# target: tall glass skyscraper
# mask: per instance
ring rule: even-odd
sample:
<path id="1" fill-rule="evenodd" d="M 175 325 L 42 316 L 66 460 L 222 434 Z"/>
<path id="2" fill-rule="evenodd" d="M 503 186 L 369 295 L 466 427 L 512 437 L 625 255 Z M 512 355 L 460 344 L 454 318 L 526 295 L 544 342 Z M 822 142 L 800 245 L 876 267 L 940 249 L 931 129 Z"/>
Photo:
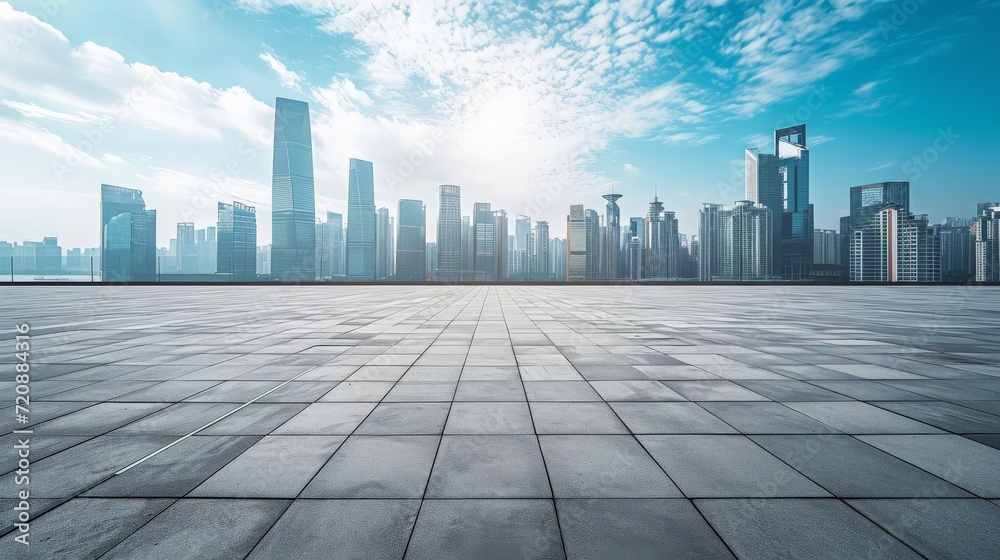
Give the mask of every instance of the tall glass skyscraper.
<path id="1" fill-rule="evenodd" d="M 781 277 L 787 280 L 800 279 L 809 275 L 812 269 L 813 253 L 814 207 L 809 201 L 809 152 L 806 141 L 806 124 L 776 130 L 774 134 L 775 148 L 785 201 L 781 230 Z"/>
<path id="2" fill-rule="evenodd" d="M 137 210 L 132 212 L 121 213 L 111 218 L 105 227 L 102 241 L 105 263 L 102 276 L 102 282 L 151 282 L 156 280 L 157 269 L 156 244 L 156 210 Z"/>
<path id="3" fill-rule="evenodd" d="M 223 274 L 230 274 L 233 281 L 251 281 L 256 279 L 256 244 L 257 230 L 255 208 L 238 202 L 228 204 L 220 202 L 218 206 L 218 241 L 217 272 Z"/>
<path id="4" fill-rule="evenodd" d="M 376 219 L 374 197 L 373 163 L 352 158 L 350 162 L 346 250 L 346 276 L 356 280 L 372 281 L 376 279 Z"/>
<path id="5" fill-rule="evenodd" d="M 421 200 L 401 199 L 398 204 L 398 220 L 396 252 L 396 279 L 404 281 L 424 281 L 426 277 L 426 208 Z"/>
<path id="6" fill-rule="evenodd" d="M 566 260 L 567 260 L 565 281 L 583 281 L 588 279 L 588 232 L 586 215 L 583 205 L 570 205 L 570 215 L 567 218 Z"/>
<path id="7" fill-rule="evenodd" d="M 282 98 L 277 98 L 275 108 L 272 196 L 272 222 L 271 275 L 281 280 L 292 281 L 315 281 L 315 198 L 310 120 L 308 103 Z"/>
<path id="8" fill-rule="evenodd" d="M 650 203 L 646 219 L 644 223 L 645 228 L 644 235 L 646 255 L 645 277 L 653 279 L 676 279 L 679 274 L 679 263 L 680 249 L 678 225 L 674 212 L 668 212 L 664 211 L 663 203 L 654 196 L 654 201 Z"/>
<path id="9" fill-rule="evenodd" d="M 436 237 L 437 251 L 437 274 L 440 279 L 447 281 L 456 281 L 461 279 L 462 267 L 462 231 L 463 219 L 461 215 L 461 190 L 459 186 L 451 185 L 440 185 L 439 190 L 439 212 Z"/>
<path id="10" fill-rule="evenodd" d="M 119 214 L 145 211 L 145 205 L 141 191 L 112 185 L 101 184 L 101 222 L 100 237 L 102 241 L 101 250 L 101 259 L 98 265 L 102 271 L 105 260 L 105 246 L 103 242 L 105 235 L 105 229 L 109 222 Z"/>
<path id="11" fill-rule="evenodd" d="M 782 222 L 784 210 L 784 187 L 783 180 L 779 167 L 778 157 L 774 154 L 760 153 L 758 149 L 747 149 L 745 154 L 746 176 L 746 199 L 767 208 L 772 214 L 771 223 L 775 230 L 772 236 L 772 245 L 770 252 L 772 258 L 771 271 L 775 274 L 780 273 L 782 258 L 781 254 L 782 240 L 780 226 Z"/>
<path id="12" fill-rule="evenodd" d="M 604 258 L 604 268 L 607 279 L 616 279 L 621 277 L 623 273 L 623 264 L 621 256 L 622 243 L 621 236 L 620 209 L 617 201 L 624 195 L 611 193 L 602 196 L 607 201 L 606 208 L 606 236 Z"/>
<path id="13" fill-rule="evenodd" d="M 531 229 L 531 224 L 530 217 L 523 215 L 515 214 L 515 232 L 513 248 L 513 258 L 511 262 L 511 267 L 512 279 L 523 280 L 528 278 L 530 268 L 530 262 L 529 257 L 533 252 L 530 245 Z"/>
<path id="14" fill-rule="evenodd" d="M 195 227 L 193 222 L 182 222 L 177 224 L 176 262 L 177 272 L 184 274 L 198 273 L 198 246 L 206 242 L 202 240 L 196 245 L 195 238 Z"/>
<path id="15" fill-rule="evenodd" d="M 552 269 L 550 265 L 549 242 L 549 225 L 547 221 L 536 221 L 535 226 L 534 240 L 535 244 L 534 265 L 532 271 L 532 280 L 539 281 L 550 281 Z"/>
<path id="16" fill-rule="evenodd" d="M 389 216 L 389 209 L 384 207 L 376 210 L 376 280 L 386 280 L 390 278 L 394 275 L 394 228 L 393 218 Z"/>
<path id="17" fill-rule="evenodd" d="M 476 281 L 497 281 L 496 273 L 497 269 L 497 242 L 494 218 L 490 203 L 474 203 L 473 222 L 475 241 L 474 269 Z"/>

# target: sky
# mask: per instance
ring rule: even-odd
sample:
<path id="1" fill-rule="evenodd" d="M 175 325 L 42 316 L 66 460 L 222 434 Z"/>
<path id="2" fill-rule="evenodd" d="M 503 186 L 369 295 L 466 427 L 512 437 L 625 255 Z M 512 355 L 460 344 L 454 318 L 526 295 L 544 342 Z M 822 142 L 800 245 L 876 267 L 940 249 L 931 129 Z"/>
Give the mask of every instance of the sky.
<path id="1" fill-rule="evenodd" d="M 744 149 L 772 150 L 773 129 L 802 122 L 808 126 L 811 191 L 818 228 L 836 229 L 849 207 L 849 187 L 883 181 L 910 180 L 912 210 L 937 222 L 949 216 L 972 217 L 976 203 L 1000 201 L 995 159 L 1000 150 L 996 23 L 1000 22 L 1000 0 L 826 0 L 810 2 L 787 0 L 463 1 L 325 0 L 22 0 L 0 3 L 0 240 L 22 241 L 57 235 L 63 248 L 99 246 L 99 185 L 105 183 L 141 189 L 148 208 L 158 210 L 158 246 L 176 236 L 176 223 L 193 221 L 198 228 L 215 225 L 217 202 L 238 200 L 257 208 L 258 244 L 270 243 L 271 156 L 275 97 L 308 101 L 312 122 L 317 214 L 346 213 L 349 158 L 374 162 L 376 203 L 394 214 L 400 198 L 421 199 L 428 208 L 428 241 L 434 239 L 439 184 L 461 185 L 463 215 L 478 201 L 549 223 L 552 237 L 563 237 L 570 204 L 583 204 L 604 214 L 603 193 L 621 192 L 621 218 L 644 215 L 654 193 L 677 215 L 681 233 L 696 234 L 701 203 L 731 204 L 744 197 Z"/>

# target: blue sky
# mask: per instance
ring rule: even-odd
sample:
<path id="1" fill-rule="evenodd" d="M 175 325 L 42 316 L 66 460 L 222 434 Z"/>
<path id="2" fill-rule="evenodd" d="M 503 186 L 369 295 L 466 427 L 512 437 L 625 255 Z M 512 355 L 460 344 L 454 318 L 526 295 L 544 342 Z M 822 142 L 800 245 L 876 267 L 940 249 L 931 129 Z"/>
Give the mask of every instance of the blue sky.
<path id="1" fill-rule="evenodd" d="M 618 3 L 565 1 L 522 2 L 279 0 L 136 0 L 124 5 L 117 0 L 0 1 L 0 149 L 5 155 L 0 187 L 0 239 L 22 242 L 56 234 L 65 248 L 98 245 L 99 185 L 103 182 L 143 189 L 148 207 L 158 209 L 158 244 L 165 246 L 181 220 L 214 226 L 215 201 L 239 200 L 257 206 L 260 243 L 270 241 L 270 156 L 274 98 L 281 95 L 311 102 L 318 213 L 346 211 L 348 158 L 368 159 L 375 163 L 377 204 L 394 209 L 399 197 L 426 201 L 432 240 L 438 184 L 462 185 L 464 214 L 478 201 L 551 222 L 553 235 L 560 234 L 571 203 L 603 211 L 602 194 L 613 188 L 622 194 L 622 217 L 644 214 L 655 187 L 667 208 L 677 212 L 682 233 L 696 234 L 698 210 L 702 202 L 727 203 L 743 198 L 743 150 L 749 146 L 770 150 L 772 129 L 805 121 L 810 129 L 812 195 L 819 228 L 833 228 L 847 211 L 850 186 L 886 180 L 910 180 L 912 208 L 938 221 L 948 216 L 972 216 L 975 203 L 1000 199 L 993 160 L 1000 147 L 996 98 L 1000 80 L 994 27 L 1000 19 L 998 0 L 819 1 L 631 0 Z"/>

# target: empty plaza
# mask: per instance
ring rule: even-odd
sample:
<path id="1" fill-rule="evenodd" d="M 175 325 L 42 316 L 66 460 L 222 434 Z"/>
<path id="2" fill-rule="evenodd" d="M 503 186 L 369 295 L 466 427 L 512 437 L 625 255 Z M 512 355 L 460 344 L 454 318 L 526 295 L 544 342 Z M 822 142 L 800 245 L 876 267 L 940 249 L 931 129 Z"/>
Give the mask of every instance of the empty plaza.
<path id="1" fill-rule="evenodd" d="M 0 541 L 0 558 L 513 558 L 990 558 L 1000 552 L 1000 387 L 1000 288 L 957 286 L 558 286 L 510 285 L 112 286 L 0 286 L 3 348 L 0 503 L 6 533 Z M 26 422 L 16 422 L 15 325 L 30 325 L 30 403 Z M 15 542 L 15 507 L 21 489 L 30 489 L 30 550 Z M 16 484 L 18 441 L 30 437 L 30 484 Z"/>

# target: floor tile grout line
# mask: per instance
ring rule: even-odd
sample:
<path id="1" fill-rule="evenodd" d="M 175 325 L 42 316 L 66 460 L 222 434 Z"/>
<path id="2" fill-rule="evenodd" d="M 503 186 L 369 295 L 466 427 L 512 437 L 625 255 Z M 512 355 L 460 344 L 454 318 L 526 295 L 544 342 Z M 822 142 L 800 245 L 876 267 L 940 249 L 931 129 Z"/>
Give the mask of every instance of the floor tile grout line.
<path id="1" fill-rule="evenodd" d="M 442 430 L 427 477 L 422 495 L 411 527 L 405 544 L 402 557 L 404 558 L 409 551 L 424 504 L 428 500 L 427 496 L 430 486 L 431 479 L 443 441 L 449 418 L 454 405 L 461 379 L 471 351 L 472 342 L 474 341 L 475 333 L 473 330 L 473 336 L 470 340 L 469 349 L 466 353 L 452 399 L 447 412 Z M 470 302 L 465 304 L 462 310 L 457 313 L 453 319 L 449 320 L 448 324 L 444 326 L 435 341 L 454 323 L 469 306 L 473 304 L 483 288 L 481 286 L 471 293 L 472 297 Z M 481 316 L 485 303 L 479 308 L 479 316 Z"/>

